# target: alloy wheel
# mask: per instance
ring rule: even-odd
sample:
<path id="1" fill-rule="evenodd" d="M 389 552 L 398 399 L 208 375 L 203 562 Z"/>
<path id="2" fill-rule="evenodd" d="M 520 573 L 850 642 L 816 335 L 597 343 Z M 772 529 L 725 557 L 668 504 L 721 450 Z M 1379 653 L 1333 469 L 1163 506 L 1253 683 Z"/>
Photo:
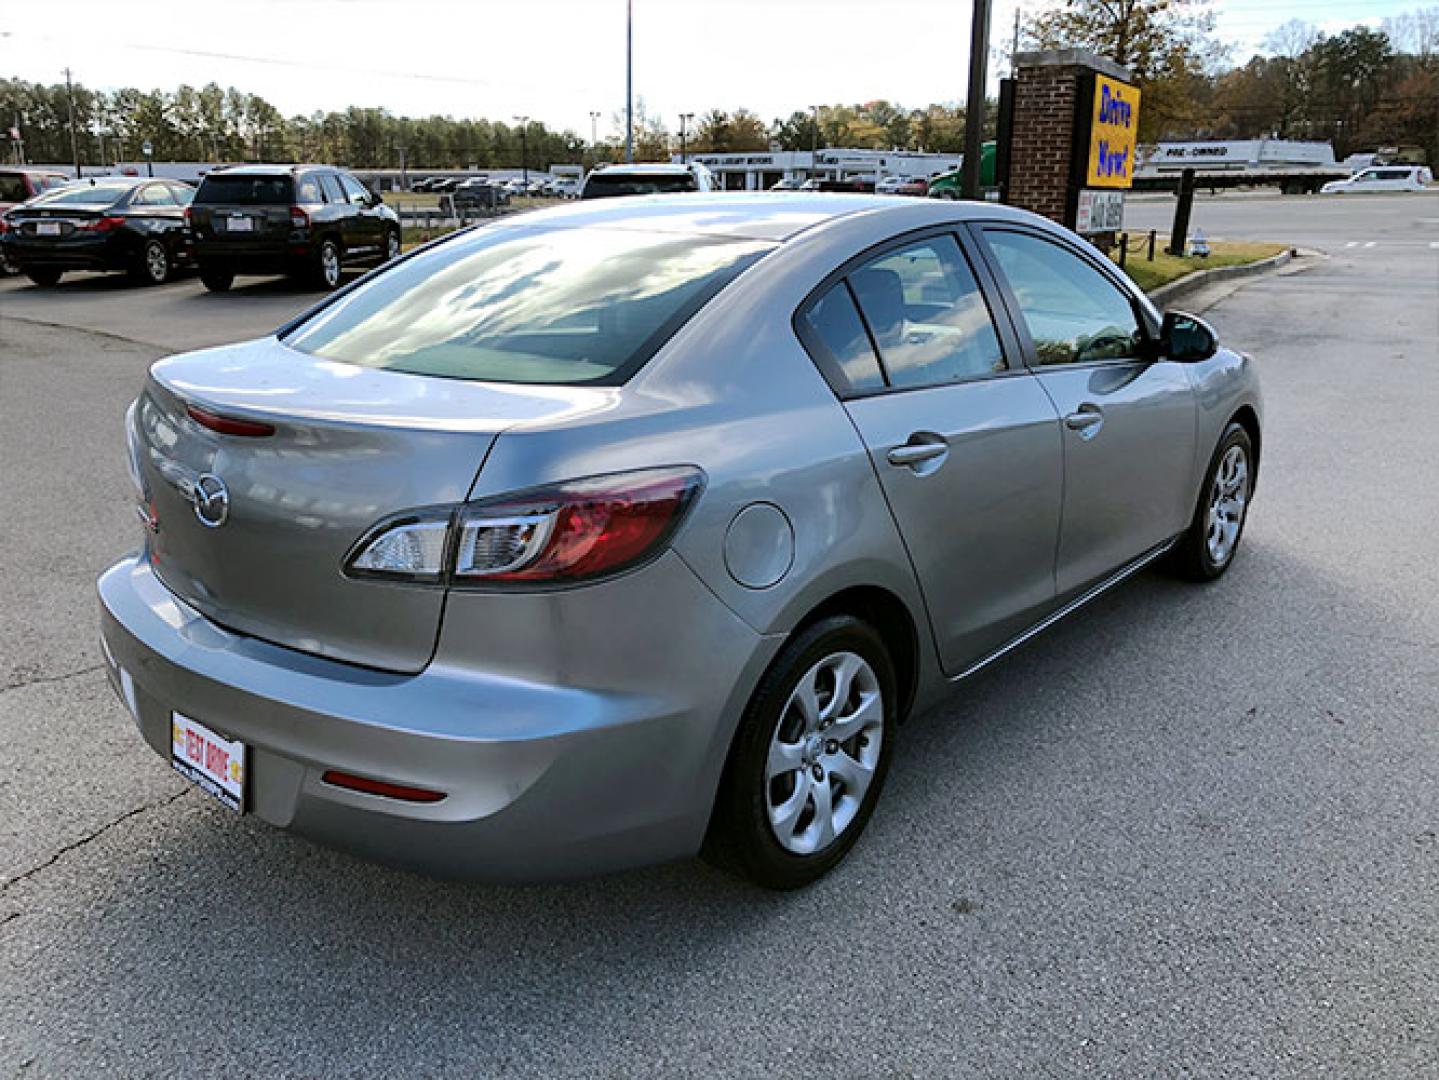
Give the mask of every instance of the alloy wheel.
<path id="1" fill-rule="evenodd" d="M 879 681 L 869 663 L 851 651 L 833 653 L 812 666 L 795 686 L 772 734 L 765 772 L 765 807 L 775 837 L 787 851 L 801 855 L 813 854 L 831 845 L 854 822 L 879 763 L 885 711 Z"/>
<path id="2" fill-rule="evenodd" d="M 340 256 L 337 247 L 332 243 L 327 242 L 322 246 L 320 254 L 320 266 L 322 279 L 325 285 L 332 288 L 338 284 L 340 277 Z"/>
<path id="3" fill-rule="evenodd" d="M 150 280 L 156 284 L 163 284 L 169 276 L 169 259 L 165 248 L 159 243 L 153 242 L 147 245 L 145 252 L 145 268 Z"/>
<path id="4" fill-rule="evenodd" d="M 1205 544 L 1209 558 L 1217 566 L 1224 566 L 1233 555 L 1243 521 L 1248 495 L 1248 456 L 1243 446 L 1233 445 L 1228 448 L 1217 467 L 1211 489 L 1206 520 Z"/>

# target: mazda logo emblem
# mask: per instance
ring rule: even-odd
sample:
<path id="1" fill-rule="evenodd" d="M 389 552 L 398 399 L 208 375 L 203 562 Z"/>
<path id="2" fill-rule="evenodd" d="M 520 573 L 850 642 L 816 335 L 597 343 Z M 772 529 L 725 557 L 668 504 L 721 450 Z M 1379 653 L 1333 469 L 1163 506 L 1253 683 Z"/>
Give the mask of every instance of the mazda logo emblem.
<path id="1" fill-rule="evenodd" d="M 228 489 L 219 477 L 209 472 L 199 476 L 193 484 L 193 503 L 196 517 L 206 528 L 217 528 L 223 525 L 228 518 L 230 505 Z"/>

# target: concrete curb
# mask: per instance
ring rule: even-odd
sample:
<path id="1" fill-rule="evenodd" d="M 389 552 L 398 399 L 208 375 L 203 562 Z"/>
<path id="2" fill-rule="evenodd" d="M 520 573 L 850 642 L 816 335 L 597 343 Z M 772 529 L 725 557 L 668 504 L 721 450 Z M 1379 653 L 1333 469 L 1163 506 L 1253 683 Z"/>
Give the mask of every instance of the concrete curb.
<path id="1" fill-rule="evenodd" d="M 1294 250 L 1290 249 L 1254 263 L 1198 270 L 1175 281 L 1159 287 L 1148 293 L 1150 300 L 1161 310 L 1176 301 L 1210 286 L 1230 279 L 1247 277 L 1265 273 L 1285 265 L 1293 258 Z"/>

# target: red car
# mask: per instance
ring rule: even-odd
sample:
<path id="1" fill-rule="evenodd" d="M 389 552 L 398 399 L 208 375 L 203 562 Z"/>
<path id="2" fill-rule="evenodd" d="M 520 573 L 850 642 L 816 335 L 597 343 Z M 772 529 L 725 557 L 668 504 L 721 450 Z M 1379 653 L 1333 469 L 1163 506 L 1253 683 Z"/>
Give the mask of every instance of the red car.
<path id="1" fill-rule="evenodd" d="M 897 185 L 894 192 L 899 195 L 926 196 L 928 192 L 928 181 L 923 178 L 908 178 Z"/>
<path id="2" fill-rule="evenodd" d="M 44 191 L 68 182 L 69 177 L 59 172 L 21 167 L 0 167 L 0 234 L 6 230 L 4 215 L 15 206 Z M 4 255 L 3 248 L 0 248 L 0 274 L 15 272 Z"/>

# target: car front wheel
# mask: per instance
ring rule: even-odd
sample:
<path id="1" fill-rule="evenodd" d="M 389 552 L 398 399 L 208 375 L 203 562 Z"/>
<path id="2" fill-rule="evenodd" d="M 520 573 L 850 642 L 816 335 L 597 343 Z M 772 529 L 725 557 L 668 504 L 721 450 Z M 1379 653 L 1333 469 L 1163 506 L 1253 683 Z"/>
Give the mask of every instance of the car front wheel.
<path id="1" fill-rule="evenodd" d="M 784 890 L 806 886 L 833 868 L 848 854 L 868 821 L 882 788 L 892 748 L 897 702 L 895 671 L 883 641 L 871 626 L 851 616 L 834 616 L 808 627 L 783 649 L 759 684 L 738 726 L 704 849 L 704 857 L 765 887 Z"/>
<path id="2" fill-rule="evenodd" d="M 1199 582 L 1212 581 L 1222 575 L 1232 563 L 1241 539 L 1253 488 L 1254 470 L 1253 443 L 1247 430 L 1238 422 L 1228 425 L 1212 457 L 1190 527 L 1181 537 L 1172 554 L 1171 566 L 1180 577 Z"/>

